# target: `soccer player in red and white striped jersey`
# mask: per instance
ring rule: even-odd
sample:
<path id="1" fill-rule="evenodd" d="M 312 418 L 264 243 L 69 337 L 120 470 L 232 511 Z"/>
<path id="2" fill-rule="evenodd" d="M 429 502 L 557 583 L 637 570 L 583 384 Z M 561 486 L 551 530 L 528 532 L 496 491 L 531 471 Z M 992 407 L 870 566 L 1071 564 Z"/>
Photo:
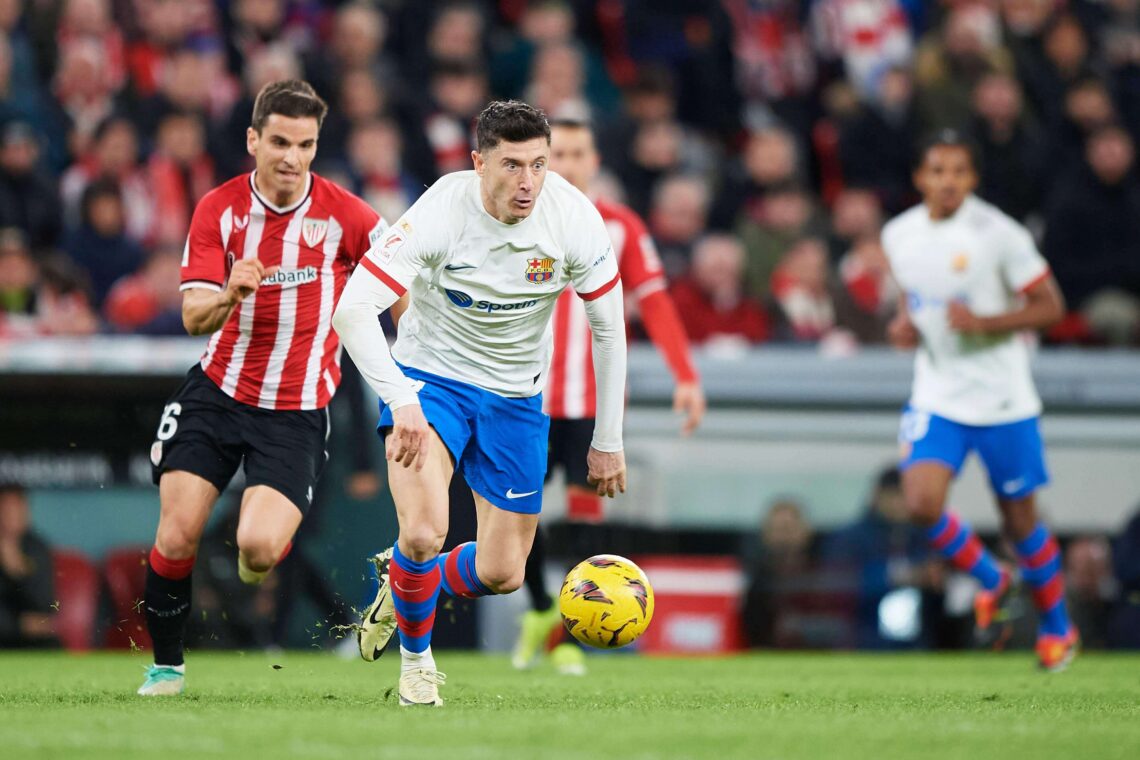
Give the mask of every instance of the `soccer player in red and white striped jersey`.
<path id="1" fill-rule="evenodd" d="M 244 262 L 258 262 L 266 271 L 258 289 L 236 303 L 230 316 L 212 336 L 201 362 L 205 374 L 227 395 L 243 403 L 269 410 L 320 410 L 328 404 L 340 380 L 339 342 L 331 322 L 335 304 L 359 258 L 369 248 L 369 234 L 385 227 L 377 213 L 362 200 L 329 180 L 309 172 L 305 191 L 285 206 L 278 206 L 255 185 L 256 172 L 233 178 L 204 197 L 196 210 L 182 264 L 182 292 L 202 291 L 200 298 L 209 299 L 223 292 L 229 268 Z"/>
<path id="2" fill-rule="evenodd" d="M 336 303 L 358 261 L 387 228 L 385 222 L 363 200 L 309 171 L 327 106 L 306 82 L 291 80 L 268 84 L 256 97 L 246 148 L 256 161 L 256 171 L 229 180 L 203 197 L 194 214 L 182 264 L 183 320 L 190 335 L 212 334 L 204 355 L 166 406 L 151 452 L 154 481 L 160 488 L 161 516 L 149 562 L 144 604 L 156 657 L 139 695 L 181 694 L 184 684 L 183 634 L 190 607 L 190 577 L 199 540 L 215 501 L 241 465 L 247 477 L 237 532 L 239 576 L 247 583 L 259 583 L 284 555 L 312 499 L 313 488 L 323 468 L 328 430 L 327 406 L 340 380 L 340 344 L 331 322 Z"/>
<path id="3" fill-rule="evenodd" d="M 565 290 L 557 303 L 553 314 L 554 348 L 544 399 L 544 410 L 551 416 L 549 470 L 562 466 L 567 484 L 567 516 L 570 521 L 598 523 L 603 517 L 603 501 L 586 481 L 585 459 L 595 412 L 595 391 L 590 333 L 582 300 L 572 289 Z M 688 434 L 699 425 L 707 406 L 697 372 L 692 362 L 686 333 L 667 290 L 664 271 L 649 232 L 635 212 L 622 204 L 598 199 L 594 202 L 604 221 L 618 259 L 619 269 L 626 295 L 633 297 L 648 335 L 663 356 L 676 382 L 672 408 L 685 416 L 681 432 Z M 534 609 L 524 616 L 523 628 L 512 659 L 516 667 L 529 667 L 551 629 L 559 624 L 559 616 L 545 585 L 543 570 L 545 558 L 543 533 L 539 530 L 526 564 L 526 584 Z M 558 120 L 551 123 L 551 168 L 588 195 L 600 162 L 590 125 L 580 121 Z"/>

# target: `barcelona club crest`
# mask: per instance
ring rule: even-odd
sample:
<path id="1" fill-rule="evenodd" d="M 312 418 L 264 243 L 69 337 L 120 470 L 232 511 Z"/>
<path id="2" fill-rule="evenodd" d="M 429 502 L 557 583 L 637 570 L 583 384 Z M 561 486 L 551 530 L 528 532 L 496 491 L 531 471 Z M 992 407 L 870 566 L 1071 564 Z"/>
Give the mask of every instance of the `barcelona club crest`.
<path id="1" fill-rule="evenodd" d="M 527 260 L 527 266 L 526 277 L 527 281 L 536 284 L 542 284 L 548 282 L 554 278 L 554 258 L 532 258 Z"/>

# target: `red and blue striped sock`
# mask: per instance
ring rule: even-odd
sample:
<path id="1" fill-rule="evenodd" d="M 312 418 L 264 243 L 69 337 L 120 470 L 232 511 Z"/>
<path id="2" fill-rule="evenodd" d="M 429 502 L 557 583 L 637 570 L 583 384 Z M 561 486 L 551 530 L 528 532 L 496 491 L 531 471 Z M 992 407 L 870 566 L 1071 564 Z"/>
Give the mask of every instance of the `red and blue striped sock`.
<path id="1" fill-rule="evenodd" d="M 389 579 L 395 610 L 401 646 L 410 652 L 421 653 L 430 647 L 432 630 L 441 583 L 441 573 L 437 557 L 420 563 L 413 561 L 402 554 L 397 542 L 393 555 Z"/>
<path id="2" fill-rule="evenodd" d="M 957 569 L 968 573 L 978 580 L 987 591 L 997 590 L 1002 581 L 1002 569 L 971 528 L 954 513 L 946 511 L 938 523 L 927 530 L 927 537 L 933 547 Z"/>
<path id="3" fill-rule="evenodd" d="M 1031 589 L 1034 602 L 1040 617 L 1040 629 L 1042 633 L 1063 636 L 1069 632 L 1070 623 L 1064 601 L 1064 590 L 1059 547 L 1055 539 L 1040 522 L 1029 536 L 1015 544 L 1023 579 Z"/>
<path id="4" fill-rule="evenodd" d="M 439 556 L 438 563 L 442 573 L 442 591 L 448 595 L 466 598 L 474 598 L 494 594 L 479 578 L 475 570 L 476 542 L 466 542 Z"/>

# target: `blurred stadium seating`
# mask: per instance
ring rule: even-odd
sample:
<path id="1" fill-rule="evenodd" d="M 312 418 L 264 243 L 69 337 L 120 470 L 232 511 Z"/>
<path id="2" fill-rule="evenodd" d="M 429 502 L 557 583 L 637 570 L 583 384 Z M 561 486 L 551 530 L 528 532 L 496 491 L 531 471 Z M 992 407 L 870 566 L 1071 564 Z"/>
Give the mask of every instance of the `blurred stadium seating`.
<path id="1" fill-rule="evenodd" d="M 86 651 L 92 647 L 92 638 L 95 627 L 100 588 L 100 577 L 97 569 L 82 553 L 68 550 L 56 550 L 53 555 L 56 594 L 58 598 L 57 635 L 62 645 L 70 651 Z"/>

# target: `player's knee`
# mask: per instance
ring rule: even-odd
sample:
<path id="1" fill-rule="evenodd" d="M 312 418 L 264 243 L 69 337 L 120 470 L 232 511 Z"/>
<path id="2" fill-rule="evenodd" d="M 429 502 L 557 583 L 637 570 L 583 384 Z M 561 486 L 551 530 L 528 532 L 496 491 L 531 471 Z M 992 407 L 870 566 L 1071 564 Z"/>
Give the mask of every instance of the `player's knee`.
<path id="1" fill-rule="evenodd" d="M 170 560 L 184 560 L 194 556 L 197 551 L 200 536 L 188 527 L 173 521 L 162 521 L 159 526 L 156 535 L 155 546 L 161 555 Z"/>
<path id="2" fill-rule="evenodd" d="M 519 589 L 523 584 L 525 576 L 525 571 L 522 567 L 516 570 L 503 568 L 492 568 L 484 572 L 479 573 L 480 580 L 495 594 L 509 594 Z"/>
<path id="3" fill-rule="evenodd" d="M 270 535 L 251 529 L 242 530 L 239 526 L 237 537 L 238 549 L 250 569 L 256 572 L 265 572 L 274 566 L 284 547 L 277 544 Z"/>
<path id="4" fill-rule="evenodd" d="M 421 562 L 431 559 L 440 553 L 447 533 L 430 525 L 410 526 L 406 528 L 401 528 L 399 540 L 401 551 L 407 554 L 412 561 Z"/>
<path id="5" fill-rule="evenodd" d="M 1015 500 L 999 502 L 1002 515 L 1002 531 L 1004 535 L 1016 541 L 1021 541 L 1030 535 L 1036 528 L 1038 520 L 1032 499 L 1032 497 Z"/>
<path id="6" fill-rule="evenodd" d="M 910 518 L 913 522 L 923 526 L 931 526 L 937 523 L 943 511 L 943 503 L 932 494 L 921 492 L 908 494 L 904 498 L 905 508 Z"/>

